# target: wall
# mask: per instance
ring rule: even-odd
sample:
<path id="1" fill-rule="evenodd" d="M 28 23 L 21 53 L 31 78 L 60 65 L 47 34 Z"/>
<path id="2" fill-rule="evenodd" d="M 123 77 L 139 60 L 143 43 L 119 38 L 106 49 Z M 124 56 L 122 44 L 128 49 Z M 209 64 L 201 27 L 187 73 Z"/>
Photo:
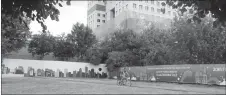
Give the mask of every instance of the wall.
<path id="1" fill-rule="evenodd" d="M 208 84 L 225 85 L 226 85 L 225 77 L 226 75 L 226 64 L 198 64 L 192 65 L 188 64 L 186 65 L 161 65 L 155 66 L 137 67 L 127 67 L 127 69 L 131 75 L 136 77 L 137 79 L 145 81 L 153 81 L 160 82 L 160 81 L 164 82 L 168 82 L 187 83 Z M 109 72 L 111 76 L 109 77 L 112 77 L 117 76 Z"/>
<path id="2" fill-rule="evenodd" d="M 143 30 L 146 27 L 150 26 L 150 23 L 155 22 L 155 25 L 160 28 L 163 29 L 163 28 L 165 29 L 170 28 L 171 21 L 172 21 L 171 19 L 167 19 L 159 17 L 159 18 L 153 15 L 144 14 L 135 12 L 133 11 L 125 10 L 119 14 L 116 18 L 109 20 L 104 24 L 103 24 L 99 27 L 94 30 L 93 33 L 98 37 L 96 38 L 100 38 L 100 39 L 108 35 L 118 29 L 123 28 L 131 29 L 135 31 L 135 32 L 139 32 Z M 162 26 L 165 25 L 164 27 Z"/>
<path id="3" fill-rule="evenodd" d="M 6 68 L 7 66 L 10 70 L 10 72 L 14 72 L 16 67 L 21 66 L 23 66 L 24 71 L 26 74 L 28 67 L 30 67 L 34 68 L 34 70 L 40 69 L 44 69 L 46 68 L 51 69 L 55 71 L 57 71 L 57 69 L 61 69 L 59 70 L 64 71 L 64 69 L 68 69 L 68 72 L 73 72 L 74 70 L 79 71 L 80 67 L 84 73 L 85 69 L 86 65 L 87 66 L 89 71 L 90 70 L 93 68 L 95 72 L 103 73 L 101 72 L 107 73 L 107 68 L 106 70 L 105 64 L 96 65 L 96 66 L 89 63 L 77 62 L 71 62 L 57 61 L 35 60 L 16 59 L 4 59 L 3 61 L 3 65 L 4 63 Z M 100 71 L 97 69 L 102 68 L 102 71 Z"/>

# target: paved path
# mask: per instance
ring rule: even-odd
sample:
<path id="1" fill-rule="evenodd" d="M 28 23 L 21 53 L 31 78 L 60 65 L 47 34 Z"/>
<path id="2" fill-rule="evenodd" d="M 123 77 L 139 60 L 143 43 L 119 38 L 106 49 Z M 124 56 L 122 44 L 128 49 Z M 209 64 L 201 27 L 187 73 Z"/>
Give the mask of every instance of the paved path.
<path id="1" fill-rule="evenodd" d="M 137 82 L 133 82 L 133 83 L 132 87 L 126 86 L 120 86 L 116 85 L 116 80 L 102 79 L 81 79 L 75 78 L 77 79 L 57 78 L 45 78 L 41 77 L 37 78 L 38 77 L 32 78 L 34 77 L 27 78 L 29 77 L 25 77 L 23 78 L 2 78 L 2 94 L 225 94 L 225 87 L 210 86 L 196 85 L 181 84 L 163 83 L 155 83 Z"/>

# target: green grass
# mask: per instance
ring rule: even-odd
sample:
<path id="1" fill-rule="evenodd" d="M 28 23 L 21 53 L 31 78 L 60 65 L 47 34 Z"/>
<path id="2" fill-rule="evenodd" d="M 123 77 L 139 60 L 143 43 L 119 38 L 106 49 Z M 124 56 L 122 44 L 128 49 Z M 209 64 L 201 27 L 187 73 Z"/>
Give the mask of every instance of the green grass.
<path id="1" fill-rule="evenodd" d="M 22 78 L 2 78 L 2 94 L 225 94 L 225 87 L 220 87 L 212 86 L 214 87 L 206 86 L 192 85 L 182 84 L 160 83 L 155 83 L 137 82 L 133 82 L 133 83 L 132 87 L 126 86 L 120 86 L 116 85 L 116 80 L 102 79 L 80 79 L 54 78 L 50 78 L 24 77 Z"/>

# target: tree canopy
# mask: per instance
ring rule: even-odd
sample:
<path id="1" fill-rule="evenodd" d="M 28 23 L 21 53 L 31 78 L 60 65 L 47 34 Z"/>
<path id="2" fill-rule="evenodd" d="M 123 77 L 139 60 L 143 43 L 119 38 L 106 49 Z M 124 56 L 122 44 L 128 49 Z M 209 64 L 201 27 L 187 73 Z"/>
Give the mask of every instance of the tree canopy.
<path id="1" fill-rule="evenodd" d="M 32 20 L 35 20 L 39 22 L 43 28 L 43 30 L 46 30 L 47 28 L 45 24 L 44 25 L 44 21 L 49 15 L 53 21 L 54 20 L 59 21 L 59 17 L 58 17 L 60 13 L 58 9 L 54 6 L 58 5 L 62 7 L 62 4 L 63 0 L 2 0 L 1 3 L 1 13 L 6 15 L 7 17 L 9 14 L 11 18 L 19 18 L 20 22 L 28 25 L 22 18 L 26 16 L 27 17 Z M 67 5 L 70 5 L 70 1 L 72 0 L 67 0 Z"/>
<path id="2" fill-rule="evenodd" d="M 83 60 L 81 59 L 84 59 L 87 48 L 88 49 L 93 46 L 94 42 L 95 44 L 97 40 L 96 41 L 96 36 L 93 34 L 91 29 L 89 28 L 87 27 L 89 26 L 84 26 L 84 24 L 77 23 L 74 25 L 73 26 L 70 34 L 67 35 L 67 40 L 72 43 L 75 44 L 76 51 L 76 55 L 79 59 Z"/>
<path id="3" fill-rule="evenodd" d="M 49 16 L 50 16 L 52 20 L 56 20 L 57 22 L 59 17 L 58 17 L 60 13 L 58 9 L 57 10 L 56 5 L 58 5 L 62 7 L 61 2 L 62 4 L 63 0 L 17 0 L 2 0 L 1 3 L 1 28 L 2 46 L 1 44 L 2 49 L 1 51 L 2 56 L 6 56 L 5 55 L 12 52 L 13 51 L 17 51 L 26 45 L 27 41 L 27 40 L 31 35 L 30 36 L 31 32 L 29 30 L 29 25 L 31 21 L 38 21 L 42 27 L 44 32 L 45 31 L 48 29 L 44 23 L 45 19 Z M 70 0 L 67 0 L 67 5 L 70 5 Z"/>
<path id="4" fill-rule="evenodd" d="M 55 43 L 55 39 L 51 34 L 47 32 L 48 33 L 45 33 L 33 35 L 32 39 L 29 44 L 28 48 L 28 52 L 33 54 L 31 55 L 34 57 L 36 55 L 38 55 L 38 59 L 43 59 L 45 55 L 47 55 L 53 51 Z"/>
<path id="5" fill-rule="evenodd" d="M 183 15 L 183 13 L 188 11 L 189 13 L 194 14 L 192 19 L 196 21 L 199 21 L 200 23 L 201 19 L 199 18 L 204 18 L 207 14 L 211 13 L 211 15 L 212 17 L 217 19 L 215 23 L 213 24 L 217 24 L 218 22 L 222 22 L 223 25 L 226 25 L 226 1 L 224 0 L 167 0 L 166 4 L 165 3 L 163 3 L 161 4 L 165 6 L 167 4 L 168 5 L 173 7 L 171 8 L 178 9 Z"/>
<path id="6" fill-rule="evenodd" d="M 67 61 L 68 60 L 71 58 L 75 57 L 76 53 L 76 51 L 75 44 L 71 43 L 68 41 L 66 36 L 62 35 L 61 37 L 56 37 L 56 41 L 55 46 L 53 50 L 53 56 L 59 60 L 63 61 Z"/>

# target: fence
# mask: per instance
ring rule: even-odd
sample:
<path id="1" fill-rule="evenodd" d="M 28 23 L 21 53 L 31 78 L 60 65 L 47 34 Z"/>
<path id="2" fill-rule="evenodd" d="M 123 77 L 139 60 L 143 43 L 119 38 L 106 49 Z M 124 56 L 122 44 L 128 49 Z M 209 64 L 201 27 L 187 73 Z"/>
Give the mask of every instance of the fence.
<path id="1" fill-rule="evenodd" d="M 146 81 L 165 82 L 169 82 L 186 83 L 205 84 L 225 85 L 226 85 L 225 81 L 226 69 L 226 64 L 197 64 L 195 65 L 159 65 L 155 66 L 137 67 L 126 67 L 126 68 L 132 76 L 133 77 L 135 77 L 137 81 Z M 117 71 L 113 72 L 109 72 L 110 77 L 112 77 L 116 76 Z"/>

